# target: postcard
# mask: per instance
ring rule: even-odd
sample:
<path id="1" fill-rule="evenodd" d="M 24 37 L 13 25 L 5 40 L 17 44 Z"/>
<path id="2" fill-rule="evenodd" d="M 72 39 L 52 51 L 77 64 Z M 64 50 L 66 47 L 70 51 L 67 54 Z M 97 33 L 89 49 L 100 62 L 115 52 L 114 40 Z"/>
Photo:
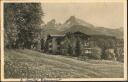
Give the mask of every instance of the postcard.
<path id="1" fill-rule="evenodd" d="M 36 0 L 38 1 L 32 0 L 2 0 L 1 3 L 1 46 L 0 44 L 1 50 L 1 81 L 62 81 L 127 81 L 127 5 L 126 0 Z"/>

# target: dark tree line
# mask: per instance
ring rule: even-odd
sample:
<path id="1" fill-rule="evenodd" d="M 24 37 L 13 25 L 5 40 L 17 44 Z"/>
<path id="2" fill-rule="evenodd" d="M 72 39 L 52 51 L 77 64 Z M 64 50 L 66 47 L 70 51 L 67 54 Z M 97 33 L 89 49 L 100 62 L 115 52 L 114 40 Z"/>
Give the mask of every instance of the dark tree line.
<path id="1" fill-rule="evenodd" d="M 41 33 L 40 31 L 41 27 L 40 29 L 41 24 L 43 21 L 42 22 L 42 17 L 44 14 L 41 8 L 41 4 L 39 3 L 5 3 L 4 6 L 4 38 L 5 36 L 4 41 L 6 49 L 7 48 L 27 48 L 29 49 L 36 46 L 39 42 L 40 38 L 40 33 Z"/>
<path id="2" fill-rule="evenodd" d="M 114 37 L 110 36 L 94 36 L 90 39 L 94 41 L 93 43 L 93 47 L 95 45 L 99 47 L 100 49 L 101 47 L 101 59 L 112 59 L 117 58 L 115 59 L 119 60 L 123 61 L 123 57 L 122 59 L 123 53 L 123 45 L 124 47 L 123 43 L 124 45 L 123 39 L 118 39 Z M 112 50 L 109 50 L 110 49 Z"/>

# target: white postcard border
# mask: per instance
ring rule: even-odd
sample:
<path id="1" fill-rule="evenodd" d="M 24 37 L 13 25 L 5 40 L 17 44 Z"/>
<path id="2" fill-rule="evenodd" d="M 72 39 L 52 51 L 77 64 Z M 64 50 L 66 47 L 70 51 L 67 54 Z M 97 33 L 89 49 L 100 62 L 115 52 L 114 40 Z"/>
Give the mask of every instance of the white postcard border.
<path id="1" fill-rule="evenodd" d="M 4 3 L 15 3 L 13 2 L 18 3 L 22 3 L 20 2 L 24 3 L 28 2 L 26 3 L 34 2 L 36 3 L 40 2 L 44 3 L 42 2 L 47 3 L 82 3 L 80 2 L 84 3 L 83 2 L 87 3 L 87 2 L 91 3 L 98 2 L 120 2 L 124 3 L 124 55 L 125 53 L 124 58 L 124 78 L 82 78 L 78 79 L 74 78 L 62 78 L 61 81 L 70 81 L 68 80 L 72 81 L 76 80 L 74 81 L 84 81 L 82 80 L 87 81 L 122 81 L 127 80 L 127 1 L 125 0 L 74 0 L 76 1 L 72 0 L 27 0 L 23 1 L 19 0 L 20 1 L 13 0 L 9 1 L 5 0 L 7 1 L 1 1 L 1 80 L 4 81 L 19 81 L 22 79 L 5 79 L 4 76 L 4 32 L 3 34 L 4 30 L 3 25 L 4 27 L 3 21 L 4 17 L 3 6 Z M 56 80 L 60 78 L 51 78 L 49 79 L 49 78 L 46 80 L 51 80 L 52 79 Z M 22 80 L 27 80 L 25 79 L 24 79 Z M 40 80 L 39 78 L 38 80 Z"/>

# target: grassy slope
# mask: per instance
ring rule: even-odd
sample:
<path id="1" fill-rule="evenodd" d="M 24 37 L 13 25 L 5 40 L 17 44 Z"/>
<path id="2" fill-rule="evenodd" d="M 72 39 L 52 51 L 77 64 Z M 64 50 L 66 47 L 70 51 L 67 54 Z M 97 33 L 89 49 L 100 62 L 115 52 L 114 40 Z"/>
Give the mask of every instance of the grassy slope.
<path id="1" fill-rule="evenodd" d="M 50 77 L 54 78 L 58 77 L 57 78 L 63 77 L 61 78 L 80 78 L 78 77 L 85 78 L 97 78 L 104 77 L 102 78 L 110 77 L 110 78 L 114 77 L 114 78 L 118 77 L 123 77 L 123 64 L 118 62 L 107 61 L 103 60 L 90 60 L 85 62 L 85 61 L 76 60 L 76 59 L 69 58 L 62 56 L 53 55 L 49 55 L 42 53 L 25 49 L 27 50 L 5 50 L 5 62 L 6 60 L 5 69 L 5 77 L 8 78 L 15 78 L 26 77 L 30 78 L 35 77 L 43 78 L 45 77 L 50 78 Z"/>

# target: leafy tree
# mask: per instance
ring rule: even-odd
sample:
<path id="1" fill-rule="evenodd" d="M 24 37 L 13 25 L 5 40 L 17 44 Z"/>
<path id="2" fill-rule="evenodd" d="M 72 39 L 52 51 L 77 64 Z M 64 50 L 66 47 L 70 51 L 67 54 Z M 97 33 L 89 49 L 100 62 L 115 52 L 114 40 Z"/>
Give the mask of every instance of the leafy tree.
<path id="1" fill-rule="evenodd" d="M 79 39 L 77 39 L 75 51 L 76 55 L 77 56 L 81 54 L 80 46 L 80 42 Z"/>
<path id="2" fill-rule="evenodd" d="M 17 32 L 18 34 L 16 27 L 16 25 L 14 23 L 14 17 L 15 15 L 14 6 L 13 2 L 12 4 L 5 3 L 4 6 L 4 43 L 5 47 L 10 48 L 14 47 L 16 43 L 17 37 Z"/>
<path id="3" fill-rule="evenodd" d="M 102 54 L 101 51 L 102 50 L 98 47 L 94 47 L 92 50 L 92 53 L 90 55 L 92 59 L 100 59 Z"/>
<path id="4" fill-rule="evenodd" d="M 91 38 L 94 42 L 95 44 L 95 46 L 97 46 L 101 48 L 102 49 L 101 52 L 102 50 L 101 54 L 102 53 L 101 57 L 102 59 L 106 59 L 106 54 L 105 50 L 111 48 L 115 48 L 116 44 L 116 40 L 118 40 L 114 37 L 106 36 L 95 36 Z M 94 45 L 94 44 L 93 43 L 93 45 Z"/>
<path id="5" fill-rule="evenodd" d="M 29 48 L 29 50 L 32 46 L 36 46 L 39 42 L 40 36 L 40 27 L 42 22 L 43 22 L 41 18 L 42 18 L 43 14 L 43 12 L 41 8 L 41 4 L 39 3 L 5 3 L 4 6 L 4 20 L 5 36 L 5 45 L 10 47 L 13 48 Z"/>

